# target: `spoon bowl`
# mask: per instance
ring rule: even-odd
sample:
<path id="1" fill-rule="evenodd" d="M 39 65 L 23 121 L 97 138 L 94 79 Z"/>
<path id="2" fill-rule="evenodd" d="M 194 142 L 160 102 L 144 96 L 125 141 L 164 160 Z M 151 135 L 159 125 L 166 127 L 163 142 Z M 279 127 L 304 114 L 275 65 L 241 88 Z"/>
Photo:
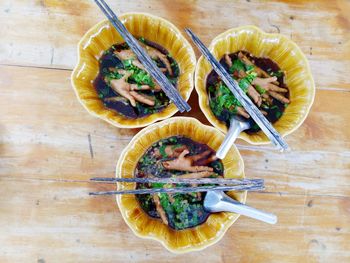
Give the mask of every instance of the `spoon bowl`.
<path id="1" fill-rule="evenodd" d="M 227 212 L 232 212 L 247 216 L 267 223 L 272 224 L 276 224 L 277 220 L 277 216 L 273 214 L 264 212 L 243 204 L 231 198 L 222 191 L 208 191 L 204 200 L 204 208 L 209 212 L 213 213 L 226 211 Z"/>
<path id="2" fill-rule="evenodd" d="M 233 144 L 241 132 L 248 129 L 252 127 L 253 123 L 252 119 L 251 118 L 247 119 L 236 115 L 231 119 L 230 124 L 230 126 L 228 131 L 223 142 L 217 152 L 216 155 L 217 158 L 221 159 L 225 158 L 226 155 Z"/>

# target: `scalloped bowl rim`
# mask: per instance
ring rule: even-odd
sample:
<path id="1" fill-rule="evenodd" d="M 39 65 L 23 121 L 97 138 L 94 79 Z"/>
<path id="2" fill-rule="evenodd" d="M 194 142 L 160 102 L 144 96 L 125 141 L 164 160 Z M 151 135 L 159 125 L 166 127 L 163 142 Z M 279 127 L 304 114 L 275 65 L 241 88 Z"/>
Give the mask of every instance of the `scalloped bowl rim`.
<path id="1" fill-rule="evenodd" d="M 77 45 L 77 62 L 71 74 L 70 81 L 76 96 L 80 104 L 93 116 L 103 120 L 114 126 L 118 128 L 142 128 L 154 123 L 168 118 L 172 116 L 178 112 L 177 107 L 173 104 L 168 105 L 167 107 L 173 107 L 167 116 L 159 116 L 155 118 L 151 121 L 147 123 L 141 124 L 132 124 L 124 125 L 120 123 L 113 121 L 106 117 L 100 115 L 89 109 L 85 103 L 81 99 L 78 93 L 78 90 L 74 82 L 73 77 L 78 70 L 82 70 L 83 60 L 82 62 L 80 48 L 85 40 L 92 37 L 93 33 L 97 28 L 101 27 L 100 30 L 103 28 L 102 25 L 110 23 L 108 19 L 105 19 L 93 25 L 82 37 L 79 41 Z M 197 63 L 196 56 L 192 47 L 188 40 L 184 37 L 180 30 L 173 24 L 169 21 L 161 17 L 156 16 L 146 12 L 127 12 L 117 16 L 121 18 L 125 16 L 136 15 L 142 15 L 160 20 L 164 23 L 171 27 L 175 32 L 183 37 L 182 41 L 189 47 L 191 48 L 191 54 L 187 54 L 191 56 L 191 60 L 194 64 L 194 68 L 192 73 L 193 77 L 189 79 L 190 85 L 186 90 L 186 94 L 185 101 L 188 101 L 192 92 L 194 88 L 194 78 L 195 70 Z M 157 115 L 159 112 L 156 113 L 151 115 Z"/>
<path id="2" fill-rule="evenodd" d="M 308 102 L 307 108 L 299 123 L 289 130 L 280 135 L 284 137 L 290 134 L 299 128 L 303 123 L 307 117 L 310 111 L 314 101 L 315 97 L 315 85 L 310 68 L 309 63 L 307 59 L 302 51 L 295 42 L 291 40 L 285 36 L 279 33 L 269 33 L 265 32 L 256 26 L 252 25 L 248 25 L 244 26 L 241 26 L 229 29 L 215 37 L 210 44 L 208 50 L 212 51 L 216 43 L 231 33 L 236 32 L 248 29 L 258 31 L 262 36 L 266 36 L 278 38 L 283 38 L 292 45 L 294 50 L 298 52 L 305 63 L 305 70 L 307 74 L 311 81 L 311 86 L 312 98 L 310 102 Z M 206 117 L 209 122 L 216 128 L 222 132 L 227 133 L 227 128 L 223 129 L 219 126 L 210 118 L 205 114 L 206 110 L 211 110 L 207 106 L 202 104 L 202 96 L 201 91 L 197 86 L 197 76 L 200 66 L 205 58 L 204 59 L 203 54 L 198 60 L 195 72 L 195 88 L 198 95 L 198 99 L 200 108 Z M 271 143 L 268 139 L 261 141 L 256 142 L 251 140 L 249 136 L 242 136 L 241 132 L 237 138 L 241 139 L 253 145 L 262 145 Z"/>
<path id="3" fill-rule="evenodd" d="M 120 201 L 121 203 L 120 196 L 116 196 L 118 207 L 125 222 L 135 235 L 140 238 L 154 240 L 160 242 L 164 248 L 171 252 L 175 254 L 182 254 L 190 252 L 199 251 L 204 249 L 210 246 L 215 244 L 220 241 L 228 230 L 236 221 L 240 216 L 240 214 L 235 214 L 235 217 L 226 221 L 230 221 L 218 231 L 216 231 L 221 233 L 208 242 L 197 247 L 186 248 L 179 250 L 173 249 L 167 246 L 166 242 L 156 236 L 143 235 L 138 232 L 134 229 L 133 225 L 126 217 L 122 211 Z M 140 131 L 136 134 L 122 152 L 118 160 L 116 167 L 116 172 L 115 176 L 119 178 L 118 173 L 121 169 L 122 164 L 124 160 L 126 153 L 130 150 L 129 147 L 131 145 L 136 141 L 147 133 L 150 129 L 159 124 L 160 123 L 153 123 Z M 219 130 L 214 127 L 203 124 L 198 120 L 192 117 L 185 117 L 180 116 L 176 117 L 173 117 L 163 121 L 162 123 L 170 122 L 184 119 L 188 120 L 189 119 L 194 122 L 200 127 L 213 130 L 222 134 Z M 242 166 L 243 178 L 245 177 L 244 168 L 245 168 L 243 159 L 235 145 L 232 146 L 237 150 Z M 244 192 L 242 203 L 246 203 L 247 197 L 247 191 Z"/>

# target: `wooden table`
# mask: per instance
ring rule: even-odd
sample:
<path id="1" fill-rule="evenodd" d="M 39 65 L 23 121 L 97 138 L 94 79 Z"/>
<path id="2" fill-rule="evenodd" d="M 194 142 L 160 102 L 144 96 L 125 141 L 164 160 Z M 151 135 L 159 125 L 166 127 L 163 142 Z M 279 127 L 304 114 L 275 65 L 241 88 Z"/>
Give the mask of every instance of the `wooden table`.
<path id="1" fill-rule="evenodd" d="M 101 197 L 88 197 L 87 192 L 108 189 L 108 186 L 89 183 L 88 178 L 95 176 L 113 177 L 115 165 L 122 150 L 139 129 L 127 130 L 119 129 L 89 115 L 77 101 L 70 83 L 70 75 L 76 61 L 76 46 L 83 33 L 104 17 L 92 1 L 26 0 L 2 0 L 0 7 L 0 101 L 0 262 L 150 262 L 154 261 L 183 262 L 350 262 L 350 36 L 350 1 L 282 1 L 260 2 L 255 0 L 237 1 L 160 1 L 109 1 L 117 12 L 144 11 L 167 18 L 180 28 L 191 27 L 207 45 L 218 34 L 230 28 L 250 24 L 256 25 L 268 32 L 279 32 L 289 37 L 298 44 L 309 60 L 317 88 L 315 102 L 305 124 L 286 139 L 293 151 L 281 154 L 273 150 L 271 146 L 252 146 L 238 140 L 237 145 L 244 159 L 248 178 L 260 177 L 266 180 L 267 190 L 263 193 L 248 194 L 248 204 L 278 214 L 279 224 L 272 226 L 242 217 L 233 225 L 219 243 L 200 252 L 183 255 L 175 255 L 168 252 L 157 242 L 137 238 L 123 221 L 113 196 Z M 204 123 L 209 123 L 197 107 L 197 96 L 194 90 L 190 100 L 193 110 L 187 116 L 195 116 Z"/>

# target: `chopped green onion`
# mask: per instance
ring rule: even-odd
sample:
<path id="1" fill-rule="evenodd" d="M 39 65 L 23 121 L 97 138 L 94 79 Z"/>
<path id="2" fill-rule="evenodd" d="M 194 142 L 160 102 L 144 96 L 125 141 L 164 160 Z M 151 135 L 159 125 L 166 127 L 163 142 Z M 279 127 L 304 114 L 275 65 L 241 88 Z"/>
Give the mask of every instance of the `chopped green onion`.
<path id="1" fill-rule="evenodd" d="M 258 94 L 262 94 L 266 93 L 266 90 L 261 87 L 262 86 L 256 85 L 255 86 L 256 90 L 260 93 Z"/>

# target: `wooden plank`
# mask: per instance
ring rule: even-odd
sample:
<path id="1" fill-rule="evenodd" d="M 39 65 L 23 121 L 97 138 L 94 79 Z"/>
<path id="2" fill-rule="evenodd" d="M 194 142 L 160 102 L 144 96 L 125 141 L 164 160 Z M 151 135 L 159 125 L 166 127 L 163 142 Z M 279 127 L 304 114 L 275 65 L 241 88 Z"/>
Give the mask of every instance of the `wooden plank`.
<path id="1" fill-rule="evenodd" d="M 116 128 L 88 114 L 78 102 L 71 88 L 69 79 L 70 71 L 2 66 L 0 70 L 0 85 L 7 88 L 0 89 L 0 122 L 1 128 L 0 175 L 6 177 L 46 178 L 84 180 L 94 176 L 113 176 L 115 165 L 121 152 L 135 133 L 141 129 L 124 130 Z M 315 104 L 310 115 L 303 126 L 293 134 L 286 138 L 292 149 L 292 152 L 282 154 L 273 150 L 271 146 L 251 146 L 239 140 L 238 145 L 245 161 L 247 176 L 251 178 L 266 178 L 267 191 L 302 193 L 309 190 L 316 194 L 321 194 L 345 196 L 350 194 L 350 181 L 348 176 L 350 169 L 350 127 L 348 111 L 344 106 L 350 98 L 350 92 L 321 90 L 317 94 Z M 191 98 L 191 104 L 194 110 L 186 115 L 196 117 L 207 124 L 206 119 L 196 106 L 197 98 L 195 91 Z"/>
<path id="2" fill-rule="evenodd" d="M 180 28 L 191 27 L 201 38 L 207 44 L 218 34 L 230 28 L 250 24 L 257 25 L 267 32 L 279 32 L 293 39 L 300 47 L 309 59 L 317 87 L 325 89 L 349 89 L 350 85 L 347 79 L 347 70 L 350 66 L 350 23 L 347 15 L 350 11 L 350 2 L 345 0 L 331 1 L 315 1 L 289 2 L 274 1 L 267 5 L 256 1 L 242 1 L 228 2 L 223 0 L 215 1 L 188 2 L 183 0 L 171 1 L 152 0 L 145 2 L 124 2 L 110 1 L 111 6 L 120 13 L 134 11 L 140 11 L 153 13 L 168 19 Z M 0 10 L 0 30 L 2 37 L 0 45 L 0 64 L 7 64 L 28 65 L 46 67 L 73 68 L 76 61 L 76 45 L 80 38 L 92 25 L 101 20 L 103 16 L 92 1 L 73 1 L 44 0 L 40 1 L 27 1 L 25 5 L 20 1 L 5 1 Z M 217 14 L 214 22 L 211 14 Z M 176 10 L 168 6 L 177 6 Z"/>
<path id="3" fill-rule="evenodd" d="M 106 189 L 101 184 L 73 183 L 39 180 L 28 180 L 0 179 L 3 191 L 0 200 L 0 223 L 3 227 L 0 237 L 1 250 L 0 262 L 21 262 L 25 261 L 46 262 L 124 262 L 136 261 L 141 262 L 157 262 L 164 258 L 168 262 L 239 262 L 346 262 L 350 260 L 350 221 L 350 198 L 273 194 L 269 193 L 263 194 L 248 194 L 248 204 L 278 214 L 279 220 L 277 225 L 271 225 L 241 217 L 229 230 L 219 243 L 200 252 L 183 255 L 175 255 L 167 252 L 158 242 L 137 238 L 123 221 L 113 197 L 91 197 L 86 195 L 89 191 Z"/>
<path id="4" fill-rule="evenodd" d="M 0 223 L 2 227 L 0 238 L 0 262 L 70 262 L 149 262 L 162 260 L 168 262 L 350 262 L 350 178 L 350 127 L 348 105 L 350 98 L 350 86 L 347 72 L 350 67 L 350 2 L 345 0 L 327 1 L 293 1 L 289 0 L 264 2 L 245 0 L 231 2 L 223 0 L 213 1 L 158 0 L 142 1 L 108 1 L 117 12 L 140 11 L 159 15 L 171 21 L 180 28 L 191 27 L 207 45 L 214 36 L 232 27 L 254 23 L 267 32 L 279 32 L 294 40 L 307 56 L 315 79 L 317 90 L 314 106 L 303 126 L 286 138 L 293 151 L 282 154 L 273 151 L 271 146 L 252 146 L 242 141 L 236 143 L 245 161 L 246 176 L 250 178 L 265 178 L 267 187 L 266 192 L 248 194 L 248 204 L 278 214 L 279 224 L 271 226 L 243 217 L 238 220 L 219 243 L 199 253 L 176 255 L 169 253 L 157 242 L 140 239 L 134 236 L 121 217 L 113 197 L 88 197 L 88 191 L 110 190 L 113 186 L 86 182 L 92 176 L 114 176 L 114 167 L 122 150 L 140 129 L 124 130 L 116 128 L 89 115 L 77 101 L 70 85 L 70 75 L 76 61 L 76 44 L 84 33 L 104 17 L 92 1 L 56 0 L 16 1 L 3 0 L 0 9 L 0 102 L 0 182 L 2 193 L 0 197 Z M 189 101 L 194 110 L 183 115 L 194 116 L 208 125 L 206 118 L 198 109 L 197 96 L 194 91 Z"/>

